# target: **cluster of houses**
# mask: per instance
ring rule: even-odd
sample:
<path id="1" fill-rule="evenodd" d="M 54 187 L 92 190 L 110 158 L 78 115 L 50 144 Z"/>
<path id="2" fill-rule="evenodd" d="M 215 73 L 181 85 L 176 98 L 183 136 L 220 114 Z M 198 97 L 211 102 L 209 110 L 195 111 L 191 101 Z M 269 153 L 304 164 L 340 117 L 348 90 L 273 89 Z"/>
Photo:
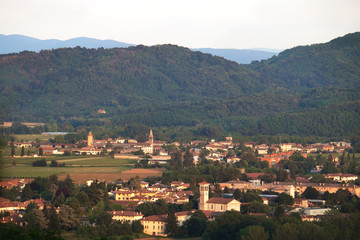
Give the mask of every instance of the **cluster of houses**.
<path id="1" fill-rule="evenodd" d="M 166 231 L 167 215 L 156 215 L 144 217 L 142 213 L 135 211 L 136 206 L 148 202 L 154 202 L 160 199 L 164 199 L 166 203 L 185 204 L 189 202 L 189 197 L 194 195 L 193 191 L 188 190 L 191 184 L 182 182 L 173 182 L 169 185 L 165 185 L 159 182 L 152 185 L 141 180 L 140 185 L 141 189 L 124 189 L 120 188 L 108 194 L 114 196 L 112 202 L 123 206 L 127 209 L 124 211 L 108 211 L 114 221 L 118 221 L 131 223 L 139 219 L 144 227 L 144 233 L 151 235 L 162 236 L 166 236 Z M 294 203 L 292 212 L 302 210 L 302 219 L 305 221 L 314 221 L 318 220 L 331 209 L 322 207 L 326 201 L 317 199 L 296 198 L 296 195 L 300 195 L 305 191 L 307 187 L 312 187 L 321 193 L 327 192 L 334 193 L 340 189 L 346 189 L 355 196 L 360 197 L 360 187 L 350 184 L 328 183 L 312 183 L 307 179 L 298 176 L 295 182 L 287 182 L 259 183 L 261 173 L 248 173 L 250 181 L 242 181 L 236 180 L 220 183 L 219 186 L 222 190 L 226 189 L 232 192 L 237 188 L 245 192 L 251 190 L 258 192 L 264 205 L 276 199 L 277 195 L 259 194 L 262 192 L 269 192 L 286 193 L 294 198 Z M 240 207 L 250 203 L 242 203 L 232 197 L 232 194 L 227 194 L 222 197 L 209 197 L 209 192 L 215 189 L 215 185 L 205 182 L 198 183 L 200 195 L 198 209 L 204 212 L 205 216 L 211 221 L 222 215 L 225 211 L 240 211 Z M 45 202 L 41 199 L 36 199 L 23 202 L 11 201 L 4 198 L 0 198 L 0 212 L 5 212 L 10 213 L 0 219 L 3 222 L 13 222 L 22 226 L 26 225 L 22 217 L 27 206 L 32 201 L 38 204 L 41 210 L 44 206 Z M 195 210 L 177 212 L 175 215 L 179 225 L 182 225 L 185 221 L 191 217 Z M 24 185 L 24 181 L 14 180 L 0 182 L 1 186 L 9 189 L 13 187 L 20 187 Z"/>
<path id="2" fill-rule="evenodd" d="M 198 162 L 201 149 L 199 146 L 206 148 L 210 153 L 207 157 L 208 160 L 217 161 L 237 162 L 241 159 L 235 156 L 231 157 L 226 157 L 229 150 L 240 146 L 240 143 L 234 143 L 232 137 L 226 137 L 226 141 L 220 141 L 216 142 L 214 139 L 209 142 L 198 140 L 187 143 L 180 143 L 178 142 L 168 143 L 164 141 L 155 140 L 151 129 L 146 142 L 139 142 L 134 139 L 123 139 L 123 138 L 103 140 L 95 140 L 91 132 L 89 134 L 87 140 L 80 142 L 80 144 L 86 144 L 86 147 L 78 147 L 78 144 L 52 143 L 13 142 L 15 147 L 22 147 L 26 148 L 35 147 L 42 150 L 43 154 L 50 154 L 61 155 L 67 152 L 72 154 L 87 155 L 96 155 L 105 153 L 105 149 L 109 152 L 113 151 L 117 152 L 113 158 L 126 159 L 132 158 L 140 160 L 140 157 L 132 154 L 135 152 L 141 151 L 148 156 L 149 164 L 165 164 L 169 162 L 171 158 L 168 153 L 164 150 L 164 146 L 171 145 L 178 147 L 181 145 L 185 147 L 190 146 L 194 157 L 194 164 Z M 269 145 L 263 144 L 257 145 L 253 142 L 244 142 L 244 146 L 250 148 L 259 155 L 260 161 L 268 161 L 270 166 L 275 165 L 283 159 L 287 159 L 295 152 L 299 152 L 306 158 L 308 153 L 321 152 L 330 152 L 341 153 L 348 149 L 351 149 L 351 144 L 346 142 L 341 142 L 319 143 L 303 146 L 301 144 L 289 143 L 285 143 Z"/>
<path id="3" fill-rule="evenodd" d="M 325 200 L 296 198 L 295 195 L 301 195 L 308 187 L 312 187 L 321 193 L 327 192 L 334 193 L 341 189 L 345 189 L 355 196 L 360 197 L 360 187 L 348 183 L 356 180 L 358 176 L 350 174 L 324 174 L 325 178 L 331 179 L 333 183 L 312 183 L 307 179 L 299 177 L 293 182 L 282 182 L 262 183 L 261 178 L 261 173 L 247 173 L 248 181 L 233 180 L 219 184 L 220 188 L 232 191 L 239 189 L 243 191 L 269 192 L 286 193 L 294 198 L 293 211 L 303 210 L 302 219 L 308 221 L 318 220 L 330 209 L 323 207 Z M 146 217 L 141 213 L 135 211 L 135 207 L 146 202 L 154 202 L 160 199 L 164 199 L 166 203 L 185 204 L 189 202 L 189 197 L 193 196 L 193 192 L 188 190 L 191 184 L 180 182 L 173 182 L 168 186 L 159 182 L 152 185 L 142 181 L 140 185 L 141 189 L 134 190 L 121 188 L 109 193 L 113 198 L 112 202 L 126 206 L 126 211 L 110 211 L 113 220 L 131 223 L 139 219 L 144 227 L 144 233 L 151 235 L 166 236 L 166 215 L 155 215 Z M 145 153 L 149 164 L 167 164 L 172 157 L 163 149 L 168 143 L 154 140 L 152 131 L 150 131 L 147 142 L 140 143 L 132 139 L 123 139 L 95 140 L 90 131 L 85 147 L 79 147 L 75 144 L 41 143 L 36 146 L 42 149 L 44 154 L 62 154 L 66 152 L 77 154 L 97 155 L 103 153 L 106 147 L 108 151 L 115 150 L 121 151 L 113 156 L 117 159 L 133 159 L 142 160 L 139 156 L 131 154 L 140 150 Z M 252 142 L 247 142 L 243 144 L 257 153 L 261 161 L 267 161 L 271 167 L 284 159 L 288 159 L 296 151 L 306 158 L 308 153 L 319 152 L 334 152 L 341 153 L 350 148 L 351 144 L 344 142 L 333 142 L 326 144 L 321 143 L 304 146 L 293 143 L 285 143 L 269 146 L 264 144 L 258 145 Z M 239 202 L 230 195 L 209 198 L 209 194 L 215 185 L 205 182 L 198 183 L 200 194 L 198 209 L 203 211 L 206 217 L 211 221 L 222 215 L 225 211 L 240 211 L 241 206 L 248 204 Z M 195 165 L 198 161 L 202 150 L 199 146 L 204 147 L 209 151 L 208 160 L 217 161 L 238 162 L 241 158 L 234 156 L 228 157 L 229 150 L 239 147 L 240 143 L 234 143 L 231 137 L 227 137 L 225 141 L 217 142 L 213 139 L 210 143 L 200 140 L 181 145 L 191 146 Z M 20 225 L 25 224 L 22 220 L 22 215 L 30 201 L 24 202 L 12 202 L 0 197 L 0 212 L 11 212 L 8 216 L 2 218 L 1 222 L 15 222 Z M 176 212 L 176 216 L 179 225 L 183 224 L 196 210 Z M 9 189 L 16 186 L 24 186 L 23 182 L 16 180 L 0 182 L 0 186 Z M 276 199 L 276 195 L 259 194 L 264 204 L 268 204 Z M 33 143 L 20 143 L 14 142 L 15 147 L 32 147 Z M 37 198 L 36 203 L 42 208 L 44 204 L 43 200 Z M 181 143 L 170 143 L 179 147 Z"/>

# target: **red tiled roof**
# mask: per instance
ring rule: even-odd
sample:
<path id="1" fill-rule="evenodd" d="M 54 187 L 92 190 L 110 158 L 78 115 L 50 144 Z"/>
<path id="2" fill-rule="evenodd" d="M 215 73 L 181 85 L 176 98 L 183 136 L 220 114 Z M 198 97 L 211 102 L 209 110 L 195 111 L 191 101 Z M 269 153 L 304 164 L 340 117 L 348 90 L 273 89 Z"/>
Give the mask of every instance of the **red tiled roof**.
<path id="1" fill-rule="evenodd" d="M 214 197 L 210 198 L 207 202 L 208 203 L 216 203 L 223 204 L 227 204 L 236 199 L 229 198 L 225 198 Z"/>
<path id="2" fill-rule="evenodd" d="M 247 176 L 251 179 L 258 179 L 260 175 L 264 174 L 262 173 L 246 173 Z"/>
<path id="3" fill-rule="evenodd" d="M 200 185 L 209 185 L 211 184 L 204 181 L 197 184 Z"/>
<path id="4" fill-rule="evenodd" d="M 153 215 L 151 216 L 145 217 L 141 220 L 146 221 L 151 221 L 166 222 L 167 220 L 167 216 L 165 215 Z"/>

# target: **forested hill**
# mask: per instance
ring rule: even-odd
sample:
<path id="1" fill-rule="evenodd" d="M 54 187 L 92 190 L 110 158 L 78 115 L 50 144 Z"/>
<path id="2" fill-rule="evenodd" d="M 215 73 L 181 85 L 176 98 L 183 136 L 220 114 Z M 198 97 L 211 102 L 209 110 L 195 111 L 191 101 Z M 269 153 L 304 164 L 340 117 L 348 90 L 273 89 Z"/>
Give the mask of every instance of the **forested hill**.
<path id="1" fill-rule="evenodd" d="M 262 74 L 262 78 L 273 84 L 286 86 L 286 88 L 297 90 L 306 90 L 310 88 L 333 86 L 331 87 L 356 88 L 360 86 L 360 32 L 349 34 L 343 37 L 335 39 L 325 44 L 317 44 L 309 46 L 300 46 L 281 52 L 278 56 L 262 62 L 250 65 L 252 69 Z"/>
<path id="2" fill-rule="evenodd" d="M 299 47 L 287 50 L 268 60 L 245 65 L 241 65 L 221 58 L 172 45 L 163 45 L 150 47 L 140 46 L 125 48 L 101 49 L 65 48 L 39 52 L 23 52 L 16 54 L 0 55 L 0 97 L 1 111 L 0 120 L 46 121 L 53 119 L 60 121 L 84 121 L 90 119 L 106 118 L 113 124 L 139 123 L 154 127 L 167 126 L 196 126 L 217 125 L 228 131 L 235 131 L 245 134 L 277 134 L 281 133 L 310 135 L 314 134 L 332 136 L 360 131 L 359 115 L 360 57 L 360 33 L 353 33 L 324 44 Z M 105 115 L 95 114 L 99 108 L 107 110 Z"/>

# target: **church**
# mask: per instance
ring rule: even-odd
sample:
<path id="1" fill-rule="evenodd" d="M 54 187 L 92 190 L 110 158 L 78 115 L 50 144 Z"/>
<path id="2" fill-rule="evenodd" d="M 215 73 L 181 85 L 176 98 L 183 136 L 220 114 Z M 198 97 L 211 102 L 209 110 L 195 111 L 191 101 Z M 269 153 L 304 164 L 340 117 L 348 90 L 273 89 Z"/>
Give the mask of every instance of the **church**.
<path id="1" fill-rule="evenodd" d="M 200 192 L 199 210 L 205 211 L 220 212 L 230 211 L 233 210 L 240 211 L 240 209 L 241 203 L 235 199 L 229 198 L 225 198 L 213 197 L 209 199 L 209 190 L 210 184 L 206 182 L 201 182 L 200 184 L 199 182 Z"/>

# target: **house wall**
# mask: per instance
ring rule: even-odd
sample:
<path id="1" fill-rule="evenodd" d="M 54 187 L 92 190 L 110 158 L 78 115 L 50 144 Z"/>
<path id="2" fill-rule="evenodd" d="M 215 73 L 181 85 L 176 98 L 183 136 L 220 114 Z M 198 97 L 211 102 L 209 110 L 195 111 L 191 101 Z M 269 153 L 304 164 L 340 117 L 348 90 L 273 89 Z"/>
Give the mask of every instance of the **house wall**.
<path id="1" fill-rule="evenodd" d="M 141 215 L 137 216 L 113 216 L 113 218 L 112 219 L 116 221 L 127 222 L 131 224 L 132 222 L 133 224 L 133 221 L 141 220 L 144 217 Z"/>
<path id="2" fill-rule="evenodd" d="M 227 206 L 227 210 L 229 211 L 233 210 L 240 211 L 240 208 L 241 204 L 236 202 L 230 202 Z"/>
<path id="3" fill-rule="evenodd" d="M 165 233 L 166 222 L 156 221 L 150 221 L 142 220 L 141 222 L 144 227 L 144 233 L 149 235 L 160 236 L 168 236 Z"/>

